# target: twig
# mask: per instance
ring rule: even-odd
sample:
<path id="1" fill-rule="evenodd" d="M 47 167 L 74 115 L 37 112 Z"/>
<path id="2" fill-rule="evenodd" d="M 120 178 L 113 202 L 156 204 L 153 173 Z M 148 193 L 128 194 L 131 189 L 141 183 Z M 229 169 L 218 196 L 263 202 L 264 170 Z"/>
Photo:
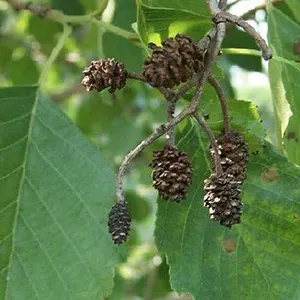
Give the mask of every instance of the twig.
<path id="1" fill-rule="evenodd" d="M 166 99 L 167 100 L 174 98 L 174 93 L 168 89 L 167 88 L 159 87 L 161 88 L 157 88 Z M 142 81 L 146 83 L 148 83 L 147 82 L 143 75 L 138 73 L 132 72 L 131 72 L 127 74 L 127 78 L 137 80 Z"/>
<path id="2" fill-rule="evenodd" d="M 215 136 L 210 128 L 202 116 L 197 112 L 193 113 L 193 115 L 197 121 L 204 130 L 208 136 L 210 140 L 211 145 L 213 149 L 213 154 L 214 162 L 216 173 L 217 175 L 221 175 L 223 172 L 221 163 L 221 159 L 219 154 L 219 150 L 217 140 Z"/>
<path id="3" fill-rule="evenodd" d="M 225 11 L 227 7 L 227 0 L 220 0 L 219 3 L 219 5 L 218 5 L 221 10 Z"/>
<path id="4" fill-rule="evenodd" d="M 230 120 L 229 112 L 226 98 L 223 90 L 220 84 L 213 75 L 210 75 L 208 79 L 208 80 L 211 85 L 215 90 L 217 94 L 220 101 L 221 107 L 222 109 L 223 121 L 225 133 L 227 133 L 231 131 L 231 127 Z"/>
<path id="5" fill-rule="evenodd" d="M 107 7 L 109 0 L 103 0 L 99 1 L 101 2 L 97 10 L 91 13 L 91 16 L 95 18 L 101 17 L 101 16 Z"/>
<path id="6" fill-rule="evenodd" d="M 168 101 L 168 122 L 172 121 L 173 120 L 176 106 L 176 98 L 174 98 Z M 166 137 L 167 141 L 167 145 L 170 147 L 174 147 L 175 145 L 175 128 L 177 127 L 173 126 L 175 127 L 171 127 Z"/>
<path id="7" fill-rule="evenodd" d="M 266 61 L 272 58 L 272 53 L 268 46 L 266 42 L 254 28 L 250 24 L 236 16 L 231 14 L 227 12 L 221 12 L 216 15 L 216 21 L 217 23 L 219 18 L 224 18 L 228 21 L 234 23 L 245 30 L 255 41 L 262 51 L 262 56 Z"/>

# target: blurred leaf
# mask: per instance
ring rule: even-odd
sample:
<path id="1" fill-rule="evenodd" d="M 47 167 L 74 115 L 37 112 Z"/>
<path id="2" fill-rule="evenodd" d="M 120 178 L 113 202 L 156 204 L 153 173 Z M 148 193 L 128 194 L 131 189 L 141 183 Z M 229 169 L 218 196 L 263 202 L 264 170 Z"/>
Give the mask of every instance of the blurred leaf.
<path id="1" fill-rule="evenodd" d="M 1 132 L 0 149 L 0 189 L 1 193 L 0 212 L 1 216 L 0 221 L 0 299 L 47 299 L 51 300 L 64 299 L 80 300 L 101 299 L 111 292 L 113 282 L 114 266 L 118 263 L 123 248 L 113 246 L 106 224 L 108 212 L 113 204 L 114 186 L 114 174 L 101 154 L 86 139 L 57 107 L 39 94 L 36 87 L 14 87 L 0 90 L 0 128 Z"/>
<path id="2" fill-rule="evenodd" d="M 278 138 L 280 142 L 283 134 L 284 134 L 283 143 L 289 159 L 293 162 L 300 165 L 300 149 L 299 145 L 300 137 L 300 129 L 299 125 L 300 121 L 300 105 L 298 100 L 298 96 L 300 92 L 300 86 L 296 78 L 299 78 L 300 74 L 300 63 L 298 68 L 291 66 L 291 65 L 272 60 L 270 63 L 270 68 L 269 72 L 271 80 L 271 86 L 275 110 L 278 123 L 277 125 L 281 133 Z M 295 62 L 297 58 L 293 51 L 294 45 L 300 33 L 300 25 L 294 22 L 278 10 L 273 7 L 269 6 L 268 11 L 269 16 L 268 21 L 269 26 L 268 37 L 273 53 L 288 60 Z M 292 113 L 292 115 L 289 119 L 290 109 Z"/>
<path id="3" fill-rule="evenodd" d="M 208 15 L 196 13 L 192 11 L 183 10 L 166 8 L 155 8 L 147 6 L 140 0 L 138 0 L 138 14 L 137 21 L 139 33 L 144 44 L 147 45 L 150 41 L 158 44 L 168 37 L 174 37 L 178 33 L 186 34 L 197 40 L 202 38 L 210 28 L 212 23 L 211 19 Z"/>
<path id="4" fill-rule="evenodd" d="M 290 8 L 290 9 L 293 13 L 295 18 L 298 22 L 299 24 L 300 22 L 300 2 L 297 0 L 285 0 L 285 2 Z"/>
<path id="5" fill-rule="evenodd" d="M 20 57 L 14 58 L 5 65 L 4 73 L 13 83 L 15 85 L 29 85 L 36 84 L 38 80 L 39 76 L 39 72 L 37 68 L 36 62 L 27 54 L 29 53 L 23 53 Z"/>
<path id="6" fill-rule="evenodd" d="M 241 224 L 235 226 L 230 230 L 209 219 L 208 211 L 203 206 L 203 180 L 209 176 L 209 160 L 207 156 L 208 142 L 196 123 L 191 123 L 183 132 L 178 147 L 187 152 L 195 168 L 193 182 L 187 198 L 180 205 L 159 200 L 156 227 L 156 241 L 159 251 L 167 254 L 170 269 L 171 285 L 178 292 L 189 292 L 197 299 L 238 299 L 299 299 L 300 261 L 298 253 L 300 252 L 300 203 L 299 192 L 300 170 L 292 165 L 284 158 L 274 152 L 272 148 L 268 146 L 260 155 L 251 156 L 248 171 L 248 177 L 243 186 L 243 193 L 244 211 Z"/>
<path id="7" fill-rule="evenodd" d="M 115 119 L 105 131 L 101 132 L 100 142 L 103 141 L 101 144 L 101 148 L 106 157 L 110 159 L 117 158 L 118 160 L 122 158 L 143 139 L 142 131 L 139 125 L 135 121 L 134 116 L 127 117 L 122 115 Z"/>
<path id="8" fill-rule="evenodd" d="M 57 34 L 61 32 L 63 27 L 59 24 L 55 22 L 45 19 L 41 19 L 40 17 L 33 15 L 30 16 L 28 27 L 28 33 L 34 35 L 37 41 L 40 45 L 41 50 L 47 54 L 50 54 L 57 41 Z"/>
<path id="9" fill-rule="evenodd" d="M 132 72 L 136 72 L 141 71 L 144 56 L 142 48 L 134 44 L 130 41 L 111 33 L 105 33 L 103 37 L 103 49 L 106 57 L 113 57 L 117 60 L 124 63 L 128 71 Z M 136 7 L 135 0 L 117 1 L 113 20 L 113 24 L 129 31 L 132 31 L 131 24 L 136 21 Z"/>
<path id="10" fill-rule="evenodd" d="M 125 198 L 128 203 L 128 205 L 131 217 L 133 220 L 140 221 L 146 218 L 149 214 L 151 209 L 148 203 L 142 196 L 137 194 L 135 190 L 131 190 L 127 192 Z"/>
<path id="11" fill-rule="evenodd" d="M 210 16 L 207 4 L 203 1 L 185 0 L 186 1 L 176 0 L 142 0 L 142 2 L 150 7 L 167 8 L 178 9 L 198 13 L 207 17 L 209 17 Z"/>
<path id="12" fill-rule="evenodd" d="M 70 15 L 81 15 L 85 13 L 84 8 L 80 1 L 80 0 L 65 1 L 59 0 L 51 0 L 51 8 L 63 11 L 65 14 Z"/>
<path id="13" fill-rule="evenodd" d="M 259 49 L 252 37 L 251 37 L 246 33 L 240 30 L 235 27 L 231 27 L 226 36 L 222 45 L 223 48 L 238 48 L 255 49 Z M 228 58 L 232 64 L 234 64 L 249 71 L 253 71 L 262 72 L 262 63 L 260 57 L 252 56 L 234 55 L 232 56 L 228 56 Z"/>

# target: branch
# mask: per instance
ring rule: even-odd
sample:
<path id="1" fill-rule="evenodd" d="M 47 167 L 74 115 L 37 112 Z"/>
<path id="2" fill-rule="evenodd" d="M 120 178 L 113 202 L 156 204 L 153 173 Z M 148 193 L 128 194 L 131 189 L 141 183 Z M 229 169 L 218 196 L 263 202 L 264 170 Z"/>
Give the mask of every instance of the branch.
<path id="1" fill-rule="evenodd" d="M 87 23 L 94 23 L 102 26 L 106 30 L 129 40 L 138 42 L 139 38 L 137 34 L 133 32 L 130 32 L 118 27 L 111 24 L 98 19 L 100 11 L 98 10 L 90 14 L 77 16 L 67 15 L 60 11 L 51 9 L 51 8 L 39 5 L 34 4 L 30 2 L 20 2 L 16 0 L 1 0 L 6 2 L 16 9 L 19 10 L 28 10 L 32 13 L 36 15 L 53 21 L 58 23 L 65 24 L 81 24 L 83 25 Z"/>
<path id="2" fill-rule="evenodd" d="M 225 11 L 227 7 L 227 0 L 220 0 L 219 3 L 218 7 L 222 10 Z"/>
<path id="3" fill-rule="evenodd" d="M 217 23 L 219 18 L 224 18 L 228 21 L 234 23 L 245 30 L 255 41 L 262 51 L 262 55 L 263 57 L 266 61 L 272 58 L 272 53 L 268 46 L 266 42 L 254 28 L 250 24 L 236 16 L 231 14 L 227 12 L 221 12 L 216 15 L 216 21 Z"/>
<path id="4" fill-rule="evenodd" d="M 208 136 L 210 140 L 211 145 L 213 149 L 213 156 L 216 173 L 217 175 L 221 175 L 223 172 L 221 163 L 221 159 L 219 153 L 219 148 L 216 137 L 215 136 L 208 125 L 205 121 L 203 117 L 197 112 L 196 111 L 193 115 L 200 125 L 204 130 Z"/>
<path id="5" fill-rule="evenodd" d="M 173 120 L 176 106 L 176 98 L 172 98 L 174 99 L 168 101 L 168 122 L 170 122 Z M 175 128 L 177 127 L 173 126 L 175 127 L 171 127 L 167 135 L 167 143 L 169 147 L 174 147 L 175 145 Z"/>
<path id="6" fill-rule="evenodd" d="M 220 84 L 215 78 L 213 75 L 210 75 L 208 79 L 208 80 L 211 85 L 215 90 L 217 94 L 220 101 L 221 107 L 222 109 L 223 121 L 225 132 L 226 133 L 230 132 L 231 130 L 230 118 L 229 113 L 227 102 L 224 92 Z"/>

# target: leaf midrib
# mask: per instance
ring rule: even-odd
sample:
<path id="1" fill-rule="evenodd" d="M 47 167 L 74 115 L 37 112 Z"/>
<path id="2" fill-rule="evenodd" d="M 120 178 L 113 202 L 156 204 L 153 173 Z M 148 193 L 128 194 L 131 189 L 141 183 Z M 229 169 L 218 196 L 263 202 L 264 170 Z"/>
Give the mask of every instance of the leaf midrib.
<path id="1" fill-rule="evenodd" d="M 20 200 L 24 184 L 26 171 L 26 167 L 28 159 L 29 149 L 31 144 L 32 136 L 32 132 L 33 124 L 35 119 L 37 106 L 38 102 L 39 89 L 37 89 L 35 93 L 35 99 L 32 108 L 29 124 L 27 139 L 23 162 L 22 166 L 23 170 L 20 181 L 16 203 L 16 208 L 13 225 L 12 232 L 12 243 L 11 252 L 7 268 L 8 270 L 8 275 L 10 272 L 10 270 L 12 263 L 15 250 L 14 248 L 15 242 L 15 236 L 18 218 L 20 206 Z M 8 281 L 6 281 L 6 286 L 4 298 L 6 300 L 8 300 Z M 18 258 L 20 262 L 22 261 Z"/>

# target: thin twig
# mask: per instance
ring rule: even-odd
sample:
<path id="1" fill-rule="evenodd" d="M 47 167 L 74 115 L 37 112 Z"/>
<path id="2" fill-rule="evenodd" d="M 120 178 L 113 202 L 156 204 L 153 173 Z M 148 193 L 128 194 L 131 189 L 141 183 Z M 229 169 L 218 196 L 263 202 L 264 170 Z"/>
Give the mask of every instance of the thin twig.
<path id="1" fill-rule="evenodd" d="M 159 88 L 155 88 L 160 91 L 160 92 L 165 98 L 167 100 L 174 98 L 174 94 L 173 92 L 166 88 L 161 87 Z M 148 83 L 147 82 L 144 76 L 141 74 L 133 72 L 131 72 L 127 74 L 127 78 L 137 80 L 142 81 L 146 83 Z"/>
<path id="2" fill-rule="evenodd" d="M 168 101 L 168 122 L 172 121 L 173 120 L 176 106 L 176 98 L 172 98 L 174 99 Z M 167 140 L 167 145 L 170 147 L 174 147 L 175 145 L 175 128 L 177 127 L 173 126 L 175 127 L 171 127 L 167 134 L 166 138 Z"/>
<path id="3" fill-rule="evenodd" d="M 213 149 L 213 154 L 214 162 L 216 173 L 217 175 L 221 175 L 223 172 L 221 163 L 221 159 L 219 153 L 219 149 L 216 137 L 215 136 L 210 128 L 202 116 L 197 112 L 195 112 L 194 114 L 193 112 L 194 119 L 195 118 L 206 133 L 208 136 L 210 140 L 211 145 Z"/>
<path id="4" fill-rule="evenodd" d="M 262 57 L 266 60 L 268 60 L 272 58 L 272 53 L 266 42 L 254 28 L 250 24 L 236 16 L 231 14 L 227 12 L 221 12 L 216 15 L 216 21 L 217 23 L 219 18 L 224 18 L 228 21 L 234 23 L 245 30 L 255 41 L 262 51 Z"/>
<path id="5" fill-rule="evenodd" d="M 226 10 L 227 6 L 227 0 L 220 0 L 219 3 L 219 8 L 224 11 Z"/>
<path id="6" fill-rule="evenodd" d="M 229 112 L 227 102 L 224 91 L 223 90 L 220 84 L 213 75 L 210 75 L 208 79 L 208 80 L 211 85 L 215 90 L 217 94 L 220 101 L 221 107 L 222 108 L 223 122 L 225 133 L 227 133 L 231 131 L 231 127 L 230 120 Z"/>

